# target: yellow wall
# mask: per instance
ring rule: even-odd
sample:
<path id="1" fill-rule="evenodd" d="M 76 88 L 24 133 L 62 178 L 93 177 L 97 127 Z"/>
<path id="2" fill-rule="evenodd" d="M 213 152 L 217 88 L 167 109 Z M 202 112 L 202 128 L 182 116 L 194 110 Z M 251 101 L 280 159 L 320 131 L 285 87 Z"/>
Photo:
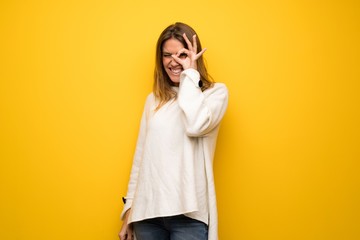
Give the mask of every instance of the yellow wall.
<path id="1" fill-rule="evenodd" d="M 184 21 L 196 29 L 207 51 L 206 56 L 210 72 L 217 81 L 226 83 L 230 91 L 229 108 L 222 125 L 215 162 L 215 173 L 218 193 L 220 234 L 221 240 L 262 240 L 267 239 L 290 240 L 345 240 L 360 239 L 360 199 L 359 154 L 360 6 L 359 1 L 314 1 L 310 0 L 280 1 L 251 0 L 247 1 L 147 1 L 143 0 L 55 1 L 1 1 L 0 6 L 0 160 L 0 208 L 1 212 L 0 239 L 9 240 L 115 240 L 120 226 L 121 196 L 125 194 L 140 118 L 145 97 L 151 91 L 155 43 L 159 34 L 167 25 L 176 21 Z"/>

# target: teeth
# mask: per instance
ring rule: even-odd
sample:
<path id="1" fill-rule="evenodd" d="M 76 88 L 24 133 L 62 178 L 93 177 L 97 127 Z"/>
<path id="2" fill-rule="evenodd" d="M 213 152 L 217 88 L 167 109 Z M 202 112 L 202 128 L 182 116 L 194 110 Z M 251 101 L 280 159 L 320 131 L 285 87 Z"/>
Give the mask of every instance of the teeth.
<path id="1" fill-rule="evenodd" d="M 171 71 L 175 74 L 179 74 L 181 71 L 181 69 L 171 69 Z"/>

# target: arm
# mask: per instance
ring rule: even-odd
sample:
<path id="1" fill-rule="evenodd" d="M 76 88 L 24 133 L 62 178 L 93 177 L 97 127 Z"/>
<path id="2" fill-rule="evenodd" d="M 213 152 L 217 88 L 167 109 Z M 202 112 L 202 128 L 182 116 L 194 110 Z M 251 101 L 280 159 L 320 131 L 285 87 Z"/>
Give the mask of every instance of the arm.
<path id="1" fill-rule="evenodd" d="M 218 126 L 225 113 L 228 102 L 228 92 L 226 86 L 223 84 L 217 84 L 213 87 L 202 92 L 198 85 L 200 78 L 200 74 L 194 69 L 190 68 L 183 71 L 181 75 L 178 99 L 180 108 L 183 110 L 184 116 L 184 121 L 187 135 L 190 136 L 196 137 L 205 135 Z"/>
<path id="2" fill-rule="evenodd" d="M 125 213 L 129 214 L 130 211 L 127 211 L 131 208 L 136 188 L 138 176 L 139 171 L 142 159 L 144 146 L 146 137 L 147 119 L 147 115 L 151 100 L 153 96 L 150 94 L 147 98 L 142 116 L 140 124 L 140 128 L 137 142 L 131 170 L 130 177 L 128 184 L 127 194 L 125 198 L 126 200 L 123 210 L 121 214 L 121 219 L 125 221 Z"/>
<path id="3" fill-rule="evenodd" d="M 128 218 L 130 210 L 127 210 L 125 214 L 123 224 L 121 230 L 118 235 L 120 240 L 132 240 L 134 239 L 133 234 L 133 228 L 131 224 L 128 224 Z"/>
<path id="4" fill-rule="evenodd" d="M 212 88 L 207 89 L 203 93 L 199 86 L 200 76 L 197 70 L 197 61 L 206 50 L 206 47 L 198 53 L 197 50 L 196 35 L 193 36 L 193 42 L 192 44 L 184 33 L 183 36 L 187 44 L 188 49 L 182 48 L 177 54 L 173 54 L 172 57 L 175 61 L 182 65 L 184 71 L 181 73 L 178 98 L 180 108 L 184 111 L 184 121 L 187 135 L 195 137 L 203 136 L 211 132 L 215 128 L 217 127 L 224 115 L 228 102 L 228 91 L 224 84 L 217 84 Z M 186 58 L 180 58 L 180 54 L 185 54 Z"/>

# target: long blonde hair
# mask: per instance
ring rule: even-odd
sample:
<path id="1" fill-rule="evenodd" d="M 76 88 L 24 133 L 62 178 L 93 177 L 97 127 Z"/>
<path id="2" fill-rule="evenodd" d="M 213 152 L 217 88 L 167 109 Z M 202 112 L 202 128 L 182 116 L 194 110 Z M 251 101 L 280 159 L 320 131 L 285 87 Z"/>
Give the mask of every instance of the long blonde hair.
<path id="1" fill-rule="evenodd" d="M 156 49 L 156 59 L 154 75 L 154 79 L 153 92 L 155 97 L 158 102 L 157 109 L 161 108 L 164 104 L 175 97 L 176 97 L 176 92 L 172 88 L 174 84 L 169 77 L 166 72 L 164 68 L 162 59 L 163 57 L 163 44 L 168 40 L 172 38 L 180 41 L 187 49 L 187 44 L 182 35 L 184 32 L 188 38 L 188 39 L 193 40 L 192 36 L 196 34 L 197 35 L 196 40 L 198 53 L 202 50 L 201 44 L 199 38 L 194 29 L 186 24 L 178 22 L 169 26 L 161 33 L 157 42 Z M 203 57 L 202 55 L 201 57 L 197 59 L 197 69 L 200 74 L 200 79 L 203 83 L 202 90 L 203 91 L 213 86 L 213 81 L 210 75 L 208 74 Z"/>

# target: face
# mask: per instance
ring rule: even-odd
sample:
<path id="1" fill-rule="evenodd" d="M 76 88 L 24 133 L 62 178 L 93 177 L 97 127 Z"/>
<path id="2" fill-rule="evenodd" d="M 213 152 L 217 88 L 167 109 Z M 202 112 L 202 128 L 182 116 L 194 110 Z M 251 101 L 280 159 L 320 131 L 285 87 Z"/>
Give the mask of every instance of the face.
<path id="1" fill-rule="evenodd" d="M 177 52 L 183 48 L 184 48 L 184 46 L 181 42 L 176 39 L 171 38 L 166 41 L 163 45 L 162 54 L 162 58 L 163 66 L 166 72 L 173 83 L 177 86 L 179 85 L 180 79 L 180 75 L 183 70 L 182 66 L 173 59 L 171 55 L 174 54 L 176 55 Z"/>

